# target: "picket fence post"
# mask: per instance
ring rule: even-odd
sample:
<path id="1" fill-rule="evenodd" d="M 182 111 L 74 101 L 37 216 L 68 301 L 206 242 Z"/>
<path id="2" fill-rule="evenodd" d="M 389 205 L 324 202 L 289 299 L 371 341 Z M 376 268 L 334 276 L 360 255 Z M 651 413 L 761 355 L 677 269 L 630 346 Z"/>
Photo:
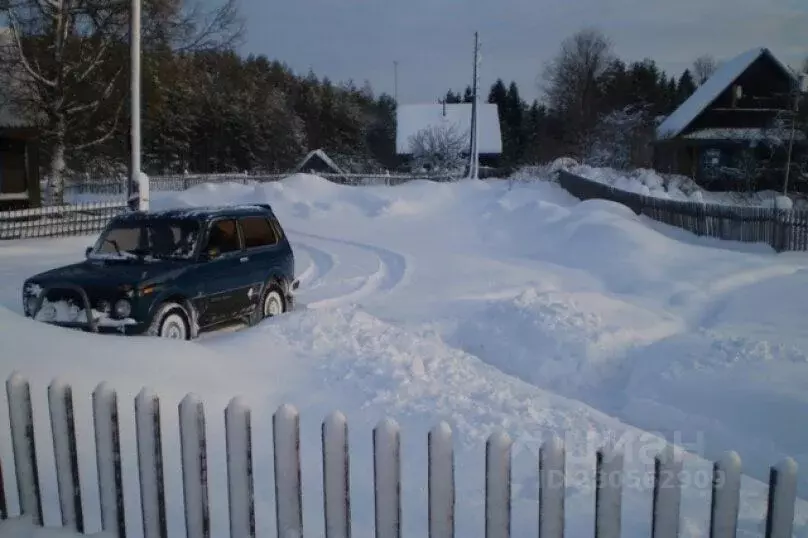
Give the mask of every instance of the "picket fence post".
<path id="1" fill-rule="evenodd" d="M 34 432 L 33 415 L 29 382 L 15 372 L 7 381 L 7 391 L 12 444 L 21 515 L 30 516 L 35 525 L 43 525 L 41 497 Z"/>
<path id="2" fill-rule="evenodd" d="M 680 525 L 680 485 L 682 465 L 681 458 L 674 447 L 669 446 L 655 458 L 654 467 L 654 476 L 652 534 L 652 538 L 678 538 Z"/>
<path id="3" fill-rule="evenodd" d="M 228 494 L 230 521 L 230 532 L 231 538 L 255 537 L 254 486 L 253 481 L 251 427 L 251 414 L 250 410 L 242 399 L 237 397 L 232 399 L 225 411 L 226 447 L 228 486 Z"/>
<path id="4" fill-rule="evenodd" d="M 770 473 L 768 504 L 765 538 L 790 538 L 792 533 L 795 509 L 797 482 L 797 464 L 792 458 L 786 458 L 783 462 L 771 468 Z"/>
<path id="5" fill-rule="evenodd" d="M 375 503 L 375 538 L 401 538 L 401 489 L 400 428 L 396 421 L 389 419 L 385 419 L 375 427 L 373 432 Z"/>
<path id="6" fill-rule="evenodd" d="M 490 435 L 486 443 L 485 492 L 485 538 L 509 538 L 510 534 L 511 506 L 511 439 L 505 432 L 498 432 Z"/>
<path id="7" fill-rule="evenodd" d="M 79 534 L 84 532 L 83 510 L 80 483 L 72 390 L 70 386 L 59 380 L 54 380 L 48 388 L 49 406 L 56 472 L 57 484 L 60 504 L 62 525 L 66 527 L 73 527 Z"/>
<path id="8" fill-rule="evenodd" d="M 595 538 L 619 538 L 621 534 L 622 486 L 624 455 L 612 446 L 599 449 L 596 455 L 596 488 L 595 511 Z"/>
<path id="9" fill-rule="evenodd" d="M 713 470 L 713 476 L 710 527 L 710 538 L 735 538 L 737 530 L 737 522 L 739 507 L 741 479 L 741 460 L 737 453 L 729 452 L 719 461 L 714 463 Z"/>
<path id="10" fill-rule="evenodd" d="M 322 422 L 323 489 L 325 528 L 325 538 L 351 538 L 350 492 L 350 469 L 348 435 L 348 425 L 345 416 L 338 411 L 333 413 Z"/>
<path id="11" fill-rule="evenodd" d="M 93 393 L 93 412 L 95 433 L 99 496 L 101 512 L 102 530 L 113 533 L 119 538 L 126 538 L 126 529 L 124 507 L 124 495 L 122 483 L 121 455 L 117 398 L 117 393 L 109 387 L 107 383 L 103 382 L 98 385 Z"/>
<path id="12" fill-rule="evenodd" d="M 183 398 L 178 408 L 180 431 L 181 455 L 184 506 L 187 538 L 210 538 L 210 523 L 207 472 L 207 458 L 204 408 L 200 399 L 191 393 Z"/>
<path id="13" fill-rule="evenodd" d="M 301 471 L 300 462 L 299 415 L 295 408 L 289 405 L 282 405 L 273 416 L 273 435 L 277 537 L 282 538 L 289 536 L 299 538 L 303 536 Z"/>
<path id="14" fill-rule="evenodd" d="M 167 527 L 165 503 L 164 476 L 160 422 L 159 399 L 156 394 L 145 388 L 135 398 L 137 450 L 144 538 L 167 538 Z"/>
<path id="15" fill-rule="evenodd" d="M 542 538 L 562 538 L 564 533 L 565 460 L 565 448 L 563 442 L 558 437 L 553 437 L 543 443 L 540 449 L 539 462 L 540 483 L 539 522 L 539 533 Z"/>
<path id="16" fill-rule="evenodd" d="M 452 441 L 452 431 L 447 423 L 441 422 L 428 432 L 428 524 L 429 538 L 454 538 L 454 514 L 455 494 L 454 459 Z"/>

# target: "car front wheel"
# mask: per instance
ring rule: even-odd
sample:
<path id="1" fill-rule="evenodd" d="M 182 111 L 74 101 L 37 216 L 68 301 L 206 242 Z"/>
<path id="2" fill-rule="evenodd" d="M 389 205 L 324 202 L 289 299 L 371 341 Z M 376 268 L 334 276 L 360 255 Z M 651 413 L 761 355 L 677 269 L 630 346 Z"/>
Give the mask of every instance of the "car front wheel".
<path id="1" fill-rule="evenodd" d="M 190 333 L 188 321 L 183 309 L 179 304 L 173 303 L 166 303 L 160 307 L 149 330 L 150 335 L 169 339 L 186 340 L 190 340 Z"/>

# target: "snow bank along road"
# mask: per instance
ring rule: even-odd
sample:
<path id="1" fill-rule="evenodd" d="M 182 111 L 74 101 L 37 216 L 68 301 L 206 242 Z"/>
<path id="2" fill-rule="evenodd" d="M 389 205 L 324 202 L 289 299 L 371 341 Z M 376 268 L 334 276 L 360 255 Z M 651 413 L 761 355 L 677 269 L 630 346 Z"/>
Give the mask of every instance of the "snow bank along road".
<path id="1" fill-rule="evenodd" d="M 629 536 L 649 534 L 651 498 L 648 474 L 653 455 L 665 438 L 686 448 L 683 535 L 704 536 L 709 509 L 709 462 L 731 448 L 740 452 L 748 479 L 744 483 L 741 530 L 761 536 L 769 465 L 791 455 L 801 464 L 800 496 L 808 497 L 808 333 L 802 326 L 808 312 L 808 255 L 775 255 L 769 248 L 704 240 L 639 218 L 622 206 L 600 201 L 578 202 L 553 185 L 542 183 L 508 186 L 507 182 L 411 183 L 396 187 L 343 187 L 303 174 L 278 183 L 257 186 L 205 185 L 179 194 L 155 194 L 155 207 L 266 201 L 273 205 L 293 241 L 301 283 L 300 310 L 243 331 L 214 333 L 192 343 L 86 335 L 20 319 L 20 285 L 28 274 L 79 259 L 92 237 L 0 243 L 0 365 L 5 376 L 16 368 L 34 382 L 36 412 L 46 424 L 44 385 L 57 375 L 74 384 L 76 394 L 87 394 L 102 379 L 120 390 L 122 406 L 144 385 L 152 386 L 171 408 L 190 390 L 204 397 L 209 414 L 212 458 L 222 457 L 220 412 L 230 397 L 243 394 L 256 410 L 255 442 L 256 480 L 259 530 L 273 528 L 269 414 L 283 401 L 296 405 L 302 413 L 305 524 L 313 533 L 322 530 L 318 449 L 319 421 L 334 408 L 346 412 L 352 431 L 356 534 L 372 534 L 370 428 L 386 414 L 403 424 L 405 535 L 425 532 L 426 430 L 445 419 L 455 430 L 458 446 L 458 532 L 465 536 L 482 536 L 483 443 L 487 435 L 502 427 L 514 438 L 514 531 L 535 533 L 536 449 L 552 434 L 569 443 L 567 469 L 573 473 L 568 494 L 570 535 L 591 532 L 593 451 L 608 439 L 624 444 L 627 470 L 638 480 L 626 493 L 625 531 Z M 223 466 L 211 468 L 212 504 L 226 507 Z M 167 458 L 177 457 L 176 419 L 164 411 Z M 169 503 L 182 501 L 177 472 L 168 475 Z M 82 466 L 93 472 L 91 434 L 83 437 Z M 80 428 L 92 428 L 88 402 L 79 402 Z M 806 535 L 807 506 L 798 502 L 798 533 Z M 47 490 L 46 516 L 55 522 L 55 491 Z M 226 513 L 214 512 L 214 530 L 226 531 Z M 10 463 L 9 441 L 0 438 L 0 457 Z M 136 477 L 128 481 L 130 505 L 137 497 Z M 181 513 L 170 515 L 170 529 L 182 529 Z M 131 440 L 134 426 L 125 419 L 122 436 Z M 45 460 L 43 473 L 52 473 L 52 462 Z M 88 525 L 98 516 L 88 507 Z M 95 493 L 86 485 L 89 507 Z M 124 469 L 132 473 L 132 453 Z"/>

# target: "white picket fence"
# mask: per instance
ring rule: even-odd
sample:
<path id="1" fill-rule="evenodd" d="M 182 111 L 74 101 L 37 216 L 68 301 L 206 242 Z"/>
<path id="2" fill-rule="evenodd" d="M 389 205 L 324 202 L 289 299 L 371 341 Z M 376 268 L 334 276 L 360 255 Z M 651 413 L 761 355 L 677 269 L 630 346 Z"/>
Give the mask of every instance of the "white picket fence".
<path id="1" fill-rule="evenodd" d="M 117 394 L 104 382 L 93 391 L 92 403 L 102 531 L 121 538 L 126 537 Z M 135 399 L 135 420 L 143 532 L 144 538 L 166 538 L 167 532 L 159 397 L 145 388 Z M 179 405 L 180 445 L 185 519 L 188 538 L 209 538 L 211 534 L 204 404 L 190 394 Z M 256 536 L 250 409 L 239 399 L 233 399 L 225 410 L 226 462 L 230 537 L 237 538 Z M 278 538 L 303 537 L 303 524 L 299 416 L 295 408 L 284 404 L 273 414 L 273 430 L 276 526 Z M 55 380 L 47 389 L 62 526 L 85 533 L 80 483 L 72 388 Z M 7 381 L 11 434 L 20 512 L 42 526 L 43 519 L 30 387 L 25 378 L 14 373 Z M 351 534 L 348 427 L 345 417 L 336 411 L 322 423 L 322 447 L 325 538 L 349 538 Z M 387 418 L 373 430 L 375 538 L 400 538 L 402 534 L 400 432 L 396 422 Z M 452 538 L 455 534 L 455 478 L 452 430 L 443 422 L 428 433 L 428 534 L 430 538 Z M 485 450 L 485 538 L 509 538 L 511 531 L 511 439 L 505 433 L 495 433 L 488 439 Z M 539 538 L 564 537 L 565 447 L 559 439 L 551 439 L 542 446 L 539 455 Z M 623 454 L 605 448 L 597 453 L 594 537 L 619 538 L 621 528 Z M 652 538 L 673 538 L 679 535 L 681 462 L 668 450 L 655 458 L 652 524 Z M 737 454 L 729 453 L 727 458 L 714 464 L 710 527 L 710 538 L 730 538 L 736 536 L 741 484 L 741 464 Z M 797 476 L 796 464 L 790 459 L 771 469 L 765 537 L 790 538 L 794 524 Z M 7 508 L 0 465 L 0 520 L 10 517 Z"/>

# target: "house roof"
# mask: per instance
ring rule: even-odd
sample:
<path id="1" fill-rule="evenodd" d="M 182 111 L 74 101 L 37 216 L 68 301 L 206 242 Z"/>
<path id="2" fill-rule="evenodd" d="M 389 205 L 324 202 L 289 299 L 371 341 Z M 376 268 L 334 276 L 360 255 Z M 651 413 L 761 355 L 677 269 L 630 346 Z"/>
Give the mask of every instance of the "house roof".
<path id="1" fill-rule="evenodd" d="M 453 126 L 461 133 L 471 132 L 471 103 L 458 103 L 446 104 L 436 103 L 434 104 L 421 104 L 399 105 L 397 109 L 397 121 L 396 148 L 399 155 L 411 153 L 410 148 L 410 138 L 425 128 L 444 125 Z M 502 154 L 502 144 L 498 109 L 496 104 L 478 103 L 478 149 L 480 154 Z"/>
<path id="2" fill-rule="evenodd" d="M 786 65 L 781 62 L 766 48 L 759 47 L 747 51 L 721 64 L 712 76 L 706 81 L 678 108 L 659 125 L 656 131 L 658 139 L 668 139 L 677 137 L 708 107 L 748 69 L 756 60 L 765 55 L 771 59 L 789 76 L 793 78 L 795 74 Z"/>
<path id="3" fill-rule="evenodd" d="M 321 149 L 315 149 L 317 150 L 310 151 L 302 161 L 297 165 L 293 171 L 293 173 L 297 173 L 304 169 L 305 165 L 311 160 L 316 157 L 318 158 L 336 174 L 345 175 L 345 174 L 335 162 Z"/>

